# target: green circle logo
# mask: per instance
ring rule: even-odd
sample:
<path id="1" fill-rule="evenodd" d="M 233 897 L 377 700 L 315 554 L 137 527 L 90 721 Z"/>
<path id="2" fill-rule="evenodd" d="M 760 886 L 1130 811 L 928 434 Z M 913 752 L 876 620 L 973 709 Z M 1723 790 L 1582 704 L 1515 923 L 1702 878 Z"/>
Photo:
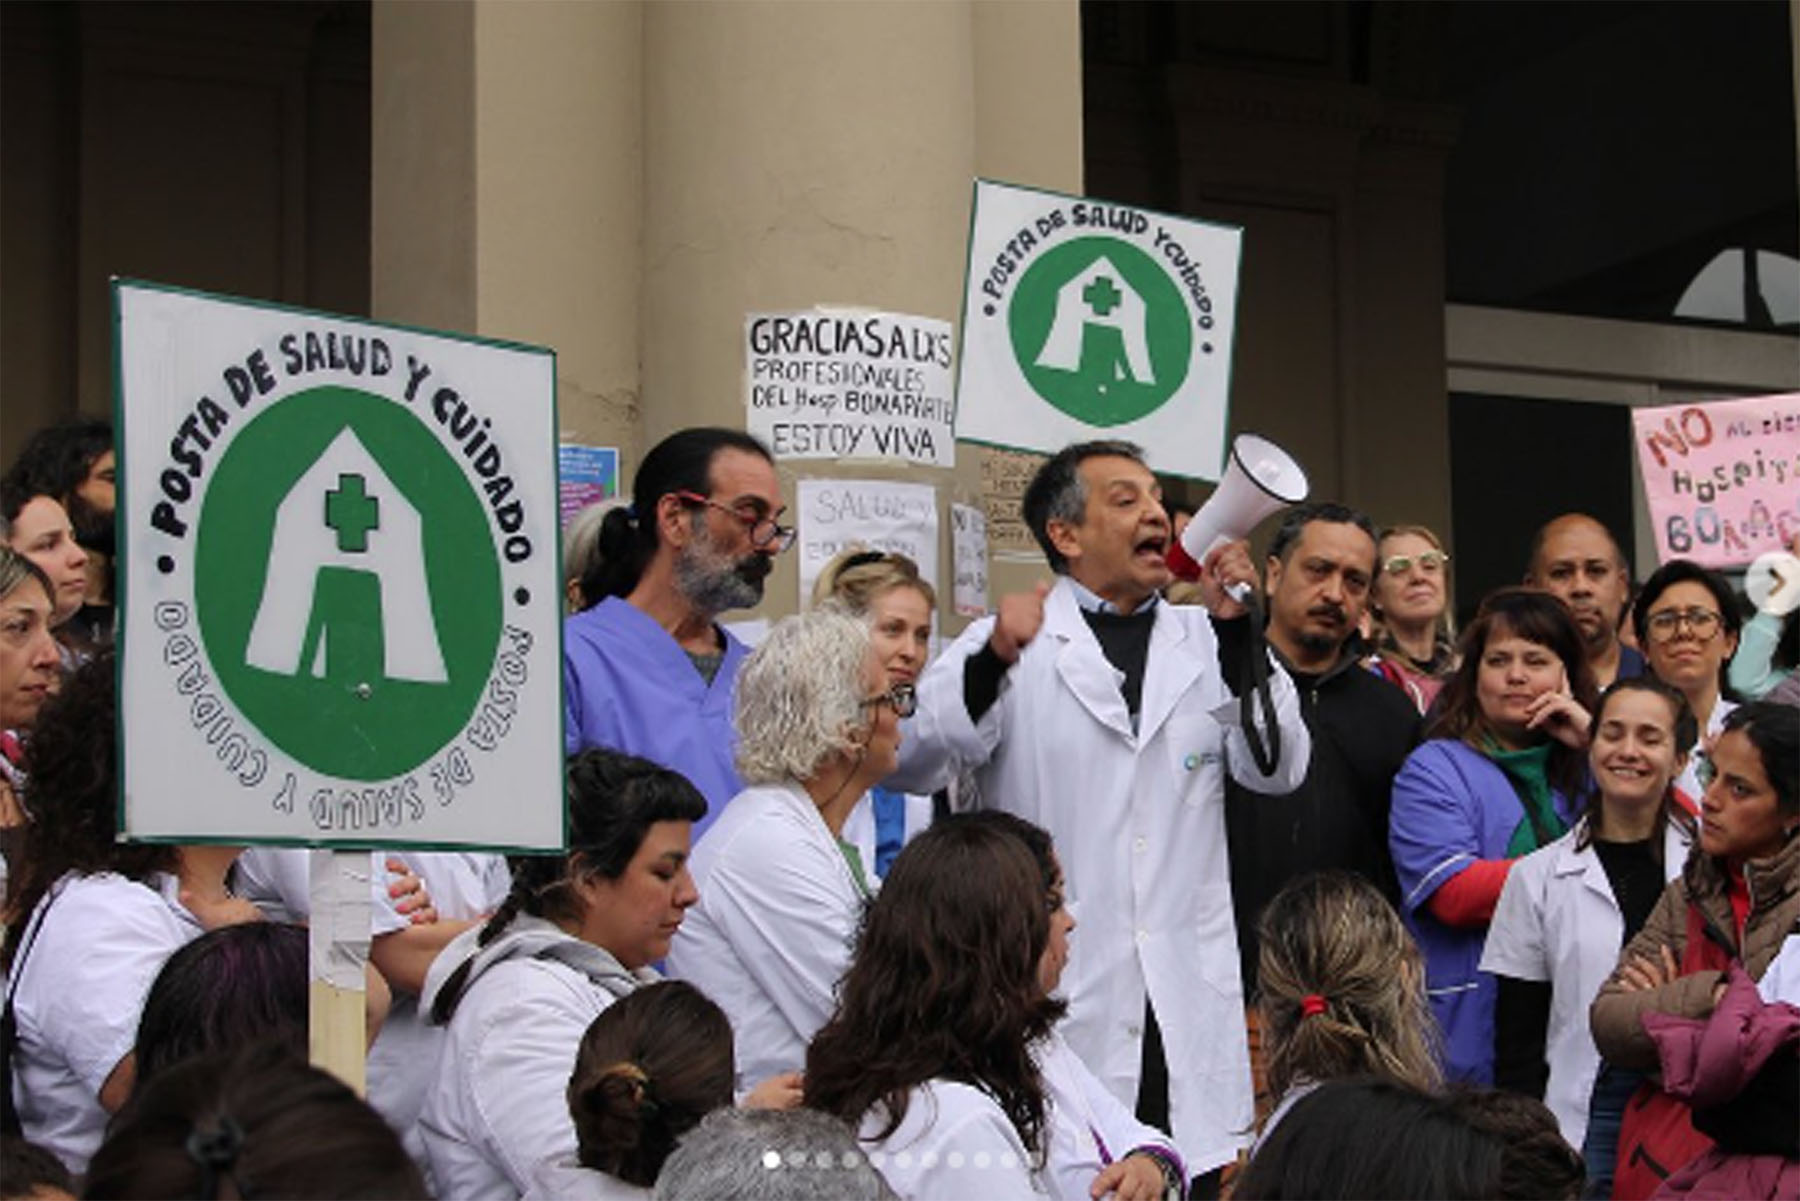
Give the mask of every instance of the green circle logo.
<path id="1" fill-rule="evenodd" d="M 1036 393 L 1058 409 L 1087 424 L 1104 427 L 1137 421 L 1155 411 L 1177 392 L 1188 372 L 1193 338 L 1182 296 L 1172 281 L 1147 253 L 1128 242 L 1106 236 L 1073 239 L 1043 253 L 1022 276 L 1008 315 L 1012 349 L 1023 374 Z"/>
<path id="2" fill-rule="evenodd" d="M 387 399 L 342 387 L 321 387 L 293 395 L 250 420 L 220 457 L 202 507 L 195 552 L 195 607 L 200 633 L 219 683 L 248 721 L 284 752 L 322 774 L 367 781 L 385 780 L 415 769 L 459 734 L 475 710 L 495 659 L 502 619 L 501 575 L 485 510 L 461 466 L 407 408 Z"/>

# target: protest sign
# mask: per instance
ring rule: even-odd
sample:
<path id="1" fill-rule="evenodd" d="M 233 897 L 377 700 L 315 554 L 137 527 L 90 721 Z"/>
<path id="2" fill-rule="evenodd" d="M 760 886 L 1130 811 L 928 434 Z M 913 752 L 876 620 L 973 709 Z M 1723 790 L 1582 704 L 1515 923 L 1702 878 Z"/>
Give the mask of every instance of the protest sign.
<path id="1" fill-rule="evenodd" d="M 351 845 L 556 849 L 562 842 L 560 647 L 562 592 L 556 548 L 554 356 L 548 351 L 123 281 L 115 284 L 116 416 L 121 442 L 123 829 L 137 839 Z"/>
<path id="2" fill-rule="evenodd" d="M 616 448 L 564 443 L 558 449 L 559 485 L 559 514 L 561 526 L 565 528 L 581 510 L 592 504 L 619 496 L 618 453 Z"/>
<path id="3" fill-rule="evenodd" d="M 960 616 L 982 616 L 988 611 L 988 587 L 986 519 L 981 509 L 974 506 L 955 503 L 951 506 L 954 579 L 954 611 Z"/>
<path id="4" fill-rule="evenodd" d="M 1800 392 L 1632 411 L 1639 470 L 1651 515 L 1659 561 L 1684 558 L 1717 568 L 1744 566 L 1767 552 L 1784 550 L 1800 530 Z"/>
<path id="5" fill-rule="evenodd" d="M 1217 481 L 1223 465 L 1241 229 L 1127 206 L 977 180 L 967 269 L 957 392 L 957 437 L 1003 447 L 1053 452 L 1072 442 L 1102 437 L 1133 440 L 1143 446 L 1154 471 Z"/>
<path id="6" fill-rule="evenodd" d="M 800 597 L 808 604 L 818 575 L 830 559 L 846 547 L 857 543 L 870 549 L 904 554 L 913 559 L 922 578 L 936 589 L 938 573 L 938 516 L 935 489 L 927 485 L 880 480 L 802 479 L 798 488 Z"/>
<path id="7" fill-rule="evenodd" d="M 901 314 L 823 308 L 805 312 L 751 314 L 746 321 L 746 428 L 769 446 L 777 459 L 861 459 L 905 461 L 947 468 L 954 464 L 950 323 L 938 319 Z"/>
<path id="8" fill-rule="evenodd" d="M 1042 553 L 1024 520 L 1021 507 L 1025 490 L 1046 459 L 1040 455 L 983 447 L 980 454 L 981 502 L 990 550 L 995 558 L 1042 563 Z"/>

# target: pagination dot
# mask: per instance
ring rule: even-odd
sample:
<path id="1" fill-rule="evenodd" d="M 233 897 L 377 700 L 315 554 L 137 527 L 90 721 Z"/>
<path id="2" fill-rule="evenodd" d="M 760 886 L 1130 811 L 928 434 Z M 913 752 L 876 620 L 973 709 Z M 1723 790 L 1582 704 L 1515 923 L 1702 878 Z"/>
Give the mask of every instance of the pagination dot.
<path id="1" fill-rule="evenodd" d="M 764 1152 L 762 1162 L 765 1169 L 773 1170 L 781 1167 L 782 1157 L 778 1151 L 771 1149 Z"/>

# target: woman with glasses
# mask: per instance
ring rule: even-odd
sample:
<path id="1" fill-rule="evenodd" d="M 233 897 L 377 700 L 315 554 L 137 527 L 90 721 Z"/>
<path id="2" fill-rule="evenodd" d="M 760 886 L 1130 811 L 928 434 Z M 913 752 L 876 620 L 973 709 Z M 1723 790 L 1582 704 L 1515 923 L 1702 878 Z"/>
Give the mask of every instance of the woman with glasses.
<path id="1" fill-rule="evenodd" d="M 843 837 L 846 819 L 867 791 L 897 767 L 901 720 L 915 709 L 911 685 L 893 685 L 874 650 L 866 621 L 823 608 L 779 621 L 742 667 L 735 692 L 736 766 L 746 785 L 698 845 L 691 865 L 701 897 L 669 952 L 670 973 L 693 983 L 726 1010 L 735 1031 L 738 1088 L 801 1068 L 807 1043 L 832 1014 L 835 985 L 849 964 L 852 940 L 873 885 L 860 851 Z"/>
<path id="2" fill-rule="evenodd" d="M 1480 1084 L 1492 1083 L 1497 985 L 1493 976 L 1478 969 L 1484 943 L 1505 880 L 1516 859 L 1563 836 L 1575 816 L 1575 798 L 1585 779 L 1588 733 L 1597 695 L 1579 627 L 1563 602 L 1541 591 L 1512 587 L 1490 594 L 1461 640 L 1462 664 L 1445 686 L 1425 741 L 1409 757 L 1395 779 L 1390 817 L 1390 844 L 1401 890 L 1403 914 L 1425 957 L 1427 994 L 1445 1038 L 1446 1077 Z"/>
<path id="3" fill-rule="evenodd" d="M 920 575 L 916 563 L 906 555 L 853 547 L 841 553 L 823 567 L 813 590 L 814 605 L 833 605 L 869 623 L 873 647 L 891 685 L 915 686 L 929 655 L 935 591 Z M 852 811 L 845 825 L 845 838 L 858 847 L 863 863 L 882 878 L 903 845 L 931 823 L 933 798 L 874 786 Z"/>
<path id="4" fill-rule="evenodd" d="M 1456 664 L 1454 624 L 1450 609 L 1449 558 L 1436 534 L 1424 526 L 1404 525 L 1384 529 L 1378 541 L 1378 571 L 1371 590 L 1374 653 L 1367 662 L 1370 668 L 1406 692 L 1422 715 L 1427 712 Z"/>
<path id="5" fill-rule="evenodd" d="M 1665 563 L 1646 580 L 1632 608 L 1633 624 L 1652 673 L 1684 694 L 1701 730 L 1700 746 L 1674 784 L 1689 812 L 1698 812 L 1700 798 L 1706 786 L 1707 752 L 1736 703 L 1725 696 L 1727 666 L 1736 650 L 1742 622 L 1733 590 L 1719 574 L 1683 558 Z"/>

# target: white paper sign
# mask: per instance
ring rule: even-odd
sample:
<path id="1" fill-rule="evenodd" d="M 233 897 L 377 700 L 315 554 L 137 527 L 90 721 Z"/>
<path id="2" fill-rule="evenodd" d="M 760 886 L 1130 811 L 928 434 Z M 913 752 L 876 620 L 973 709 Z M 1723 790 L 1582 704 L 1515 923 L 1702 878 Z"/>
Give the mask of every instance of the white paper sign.
<path id="1" fill-rule="evenodd" d="M 964 616 L 982 616 L 988 611 L 987 535 L 985 515 L 979 507 L 955 503 L 951 505 L 954 576 L 954 605 L 956 614 Z"/>
<path id="2" fill-rule="evenodd" d="M 845 547 L 856 543 L 875 550 L 905 554 L 914 560 L 922 577 L 937 590 L 939 524 L 935 489 L 928 485 L 879 480 L 805 479 L 798 482 L 800 596 L 809 604 L 813 587 L 824 566 Z"/>
<path id="3" fill-rule="evenodd" d="M 1159 472 L 1217 481 L 1223 468 L 1238 269 L 1242 237 L 1241 229 L 1100 201 L 979 181 L 975 191 L 959 368 L 957 437 L 1015 449 L 1053 452 L 1073 442 L 1097 438 L 1124 438 L 1144 446 L 1150 466 Z"/>
<path id="4" fill-rule="evenodd" d="M 118 515 L 123 564 L 122 763 L 124 830 L 135 838 L 297 843 L 335 847 L 433 845 L 553 850 L 563 843 L 560 630 L 554 357 L 550 352 L 134 283 L 115 284 L 122 476 Z"/>
<path id="5" fill-rule="evenodd" d="M 747 429 L 769 445 L 777 459 L 850 459 L 897 460 L 950 468 L 954 463 L 954 416 L 951 325 L 943 320 L 902 314 L 823 308 L 805 312 L 751 314 L 746 320 L 746 387 Z"/>

